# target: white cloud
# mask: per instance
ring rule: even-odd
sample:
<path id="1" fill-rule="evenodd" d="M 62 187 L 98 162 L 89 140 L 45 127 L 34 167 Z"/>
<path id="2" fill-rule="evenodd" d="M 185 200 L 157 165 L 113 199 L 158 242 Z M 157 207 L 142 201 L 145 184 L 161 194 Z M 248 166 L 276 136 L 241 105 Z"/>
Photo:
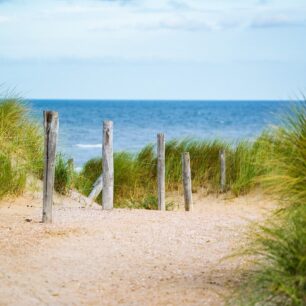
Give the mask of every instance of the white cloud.
<path id="1" fill-rule="evenodd" d="M 305 21 L 301 16 L 302 12 L 306 13 L 306 6 L 302 9 L 293 5 L 285 7 L 283 6 L 278 7 L 273 6 L 273 2 L 265 0 L 260 0 L 252 4 L 246 2 L 238 1 L 234 2 L 221 0 L 217 3 L 206 0 L 113 0 L 71 1 L 64 4 L 59 2 L 52 9 L 44 10 L 44 16 L 53 20 L 55 18 L 79 18 L 81 24 L 91 31 L 99 31 L 103 32 L 114 31 L 156 31 L 160 30 L 183 31 L 204 31 L 225 30 L 235 28 L 260 28 L 294 26 L 298 26 L 303 25 Z"/>
<path id="2" fill-rule="evenodd" d="M 110 20 L 98 21 L 94 23 L 89 26 L 89 30 L 94 31 L 124 31 L 128 30 L 139 31 L 153 31 L 160 30 L 183 31 L 191 31 L 212 30 L 219 25 L 204 19 L 194 19 L 182 16 L 177 16 L 167 15 L 162 17 L 153 16 L 144 18 L 136 18 L 132 20 L 123 20 L 114 22 Z"/>
<path id="3" fill-rule="evenodd" d="M 294 18 L 284 15 L 271 15 L 269 16 L 261 16 L 253 19 L 250 24 L 250 27 L 255 28 L 265 28 L 284 27 L 301 26 L 305 26 L 306 24 L 305 19 L 298 18 Z"/>
<path id="4" fill-rule="evenodd" d="M 257 40 L 264 48 L 269 46 L 266 31 L 250 31 L 250 28 L 264 28 L 279 27 L 278 32 L 281 36 L 282 27 L 290 27 L 292 31 L 302 31 L 297 27 L 293 29 L 293 25 L 301 25 L 304 21 L 306 6 L 298 9 L 291 2 L 278 6 L 269 1 L 262 5 L 258 5 L 258 1 L 237 0 L 233 1 L 225 0 L 212 1 L 204 0 L 106 0 L 47 0 L 43 2 L 39 0 L 12 0 L 10 8 L 6 5 L 1 6 L 3 12 L 0 22 L 6 22 L 8 17 L 13 19 L 8 25 L 0 27 L 0 35 L 1 41 L 0 56 L 22 58 L 69 58 L 73 57 L 86 59 L 97 58 L 158 59 L 192 60 L 196 58 L 207 60 L 238 57 L 238 51 L 232 51 L 239 47 L 243 39 L 250 37 L 250 44 Z M 249 48 L 247 44 L 242 55 L 249 54 Z"/>

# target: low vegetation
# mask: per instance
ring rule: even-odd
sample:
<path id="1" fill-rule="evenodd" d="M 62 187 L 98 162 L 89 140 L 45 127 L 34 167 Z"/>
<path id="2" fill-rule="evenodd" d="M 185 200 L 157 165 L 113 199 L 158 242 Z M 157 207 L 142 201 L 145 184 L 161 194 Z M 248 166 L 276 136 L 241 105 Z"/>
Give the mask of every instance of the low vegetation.
<path id="1" fill-rule="evenodd" d="M 39 179 L 43 179 L 43 132 L 41 127 L 31 118 L 29 109 L 26 103 L 21 98 L 6 98 L 4 97 L 0 99 L 0 199 L 6 196 L 15 196 L 21 194 L 25 189 L 28 178 L 35 177 Z M 61 194 L 67 194 L 73 185 L 74 173 L 67 160 L 59 153 L 56 160 L 55 179 L 55 190 Z"/>
<path id="2" fill-rule="evenodd" d="M 0 198 L 10 195 L 17 195 L 24 191 L 26 184 L 26 180 L 29 175 L 41 175 L 43 163 L 42 162 L 42 147 L 43 139 L 41 131 L 38 125 L 29 118 L 29 111 L 26 105 L 23 101 L 17 98 L 12 99 L 2 99 L 0 102 Z"/>
<path id="3" fill-rule="evenodd" d="M 220 192 L 220 161 L 219 154 L 221 150 L 225 150 L 227 158 L 227 189 L 232 192 L 235 196 L 246 193 L 258 183 L 255 178 L 265 173 L 265 169 L 262 165 L 262 160 L 266 158 L 268 149 L 266 146 L 268 136 L 264 133 L 255 143 L 247 142 L 240 142 L 231 146 L 223 142 L 219 141 L 208 142 L 206 141 L 184 140 L 183 141 L 173 140 L 166 144 L 166 187 L 167 191 L 181 191 L 182 187 L 182 171 L 181 156 L 183 152 L 190 151 L 193 187 L 193 191 L 199 191 L 207 193 L 216 193 Z M 147 145 L 137 154 L 130 154 L 125 152 L 115 153 L 114 157 L 115 191 L 115 202 L 117 206 L 125 206 L 129 203 L 134 202 L 143 202 L 147 197 L 151 197 L 157 193 L 157 161 L 154 145 Z M 85 195 L 89 194 L 96 179 L 101 175 L 102 169 L 102 162 L 101 158 L 95 158 L 87 162 L 77 177 L 76 182 L 76 188 Z M 101 194 L 98 201 L 101 202 Z"/>
<path id="4" fill-rule="evenodd" d="M 283 128 L 279 129 L 274 135 L 273 148 L 270 159 L 266 159 L 264 165 L 268 171 L 261 179 L 268 191 L 276 196 L 282 205 L 282 209 L 276 214 L 274 220 L 269 220 L 269 224 L 261 226 L 255 240 L 255 247 L 251 249 L 251 254 L 256 254 L 260 259 L 257 266 L 257 270 L 243 286 L 243 292 L 238 299 L 242 305 L 294 305 L 299 306 L 306 305 L 306 188 L 306 106 L 304 103 L 288 116 Z M 237 305 L 237 299 L 233 304 Z"/>
<path id="5" fill-rule="evenodd" d="M 64 195 L 68 195 L 74 184 L 75 173 L 73 168 L 73 164 L 71 159 L 67 159 L 60 153 L 56 155 L 55 176 L 54 188 L 58 193 Z"/>

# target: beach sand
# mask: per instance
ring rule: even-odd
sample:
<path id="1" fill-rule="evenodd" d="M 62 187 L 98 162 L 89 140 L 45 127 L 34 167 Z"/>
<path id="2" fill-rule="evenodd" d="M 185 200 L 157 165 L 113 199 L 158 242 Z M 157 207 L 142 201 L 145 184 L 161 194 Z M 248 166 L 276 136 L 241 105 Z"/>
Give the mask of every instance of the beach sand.
<path id="1" fill-rule="evenodd" d="M 179 211 L 166 212 L 118 209 L 111 211 L 105 211 L 96 206 L 84 210 L 78 202 L 66 197 L 56 197 L 52 225 L 41 224 L 41 193 L 29 193 L 19 198 L 0 202 L 0 305 L 223 305 L 224 301 L 246 276 L 250 267 L 246 259 L 241 257 L 225 258 L 240 250 L 247 245 L 246 234 L 254 222 L 266 220 L 276 205 L 258 192 L 234 199 L 213 196 L 203 197 L 194 194 L 195 207 L 192 213 L 182 211 L 183 197 L 174 196 L 170 198 L 180 205 Z"/>

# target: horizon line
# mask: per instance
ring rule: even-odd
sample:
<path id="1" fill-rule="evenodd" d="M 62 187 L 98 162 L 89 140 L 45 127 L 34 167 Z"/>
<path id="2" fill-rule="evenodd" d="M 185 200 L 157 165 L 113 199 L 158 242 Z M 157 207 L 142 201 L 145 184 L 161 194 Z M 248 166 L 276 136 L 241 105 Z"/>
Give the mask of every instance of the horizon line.
<path id="1" fill-rule="evenodd" d="M 117 99 L 97 98 L 26 98 L 23 100 L 38 101 L 67 101 L 71 102 L 76 101 L 101 101 L 123 102 L 121 101 L 130 102 L 297 102 L 302 100 L 300 99 L 264 99 L 143 99 L 139 98 L 135 99 Z"/>

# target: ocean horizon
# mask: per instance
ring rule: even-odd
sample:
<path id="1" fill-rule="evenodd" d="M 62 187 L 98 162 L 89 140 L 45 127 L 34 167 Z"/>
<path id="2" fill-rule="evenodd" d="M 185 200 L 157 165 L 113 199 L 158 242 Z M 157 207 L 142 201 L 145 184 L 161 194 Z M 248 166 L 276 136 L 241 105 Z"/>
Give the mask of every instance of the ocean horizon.
<path id="1" fill-rule="evenodd" d="M 90 158 L 101 156 L 102 140 L 102 121 L 111 119 L 114 123 L 114 152 L 126 151 L 134 153 L 150 143 L 155 145 L 157 133 L 164 133 L 167 140 L 192 138 L 198 140 L 211 140 L 218 139 L 230 142 L 241 140 L 254 140 L 264 130 L 270 126 L 280 124 L 281 116 L 293 101 L 259 100 L 93 100 L 61 99 L 32 99 L 28 101 L 32 109 L 33 116 L 42 122 L 42 110 L 53 110 L 59 112 L 59 140 L 58 151 L 62 152 L 66 157 L 74 159 L 76 167 L 80 168 Z"/>

